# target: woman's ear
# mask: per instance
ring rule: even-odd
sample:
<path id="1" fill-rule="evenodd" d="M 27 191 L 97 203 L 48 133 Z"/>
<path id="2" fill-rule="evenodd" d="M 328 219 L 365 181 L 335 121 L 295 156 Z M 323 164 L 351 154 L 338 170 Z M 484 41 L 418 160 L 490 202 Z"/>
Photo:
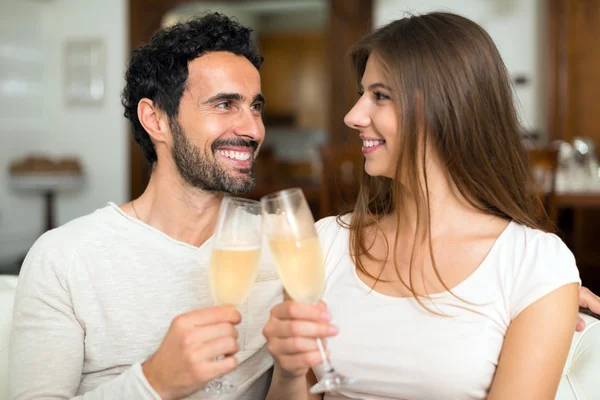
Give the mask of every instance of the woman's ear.
<path id="1" fill-rule="evenodd" d="M 146 98 L 144 98 L 139 101 L 137 109 L 138 117 L 139 121 L 151 138 L 154 143 L 165 142 L 169 140 L 170 135 L 168 121 L 164 112 L 157 108 L 153 101 Z"/>

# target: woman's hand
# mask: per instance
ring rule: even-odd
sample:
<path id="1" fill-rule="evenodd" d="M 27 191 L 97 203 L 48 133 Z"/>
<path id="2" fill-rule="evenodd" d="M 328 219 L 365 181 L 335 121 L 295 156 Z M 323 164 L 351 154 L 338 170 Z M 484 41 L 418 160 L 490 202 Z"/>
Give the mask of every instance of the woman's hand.
<path id="1" fill-rule="evenodd" d="M 316 305 L 310 305 L 288 300 L 272 308 L 270 318 L 263 331 L 268 343 L 268 349 L 275 361 L 276 366 L 280 369 L 281 376 L 289 378 L 305 376 L 310 368 L 321 364 L 323 360 L 315 339 L 329 337 L 337 335 L 337 328 L 329 323 L 330 316 L 324 303 L 320 302 Z"/>

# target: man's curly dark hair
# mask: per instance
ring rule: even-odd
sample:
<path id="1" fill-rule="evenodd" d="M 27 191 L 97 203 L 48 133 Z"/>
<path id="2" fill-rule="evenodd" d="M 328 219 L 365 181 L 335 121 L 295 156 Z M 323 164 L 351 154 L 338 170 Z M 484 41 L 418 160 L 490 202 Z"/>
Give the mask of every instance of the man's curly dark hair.
<path id="1" fill-rule="evenodd" d="M 126 85 L 122 93 L 122 103 L 125 108 L 124 116 L 132 122 L 134 139 L 140 146 L 147 160 L 152 164 L 157 161 L 156 150 L 148 134 L 139 121 L 137 111 L 139 101 L 143 98 L 151 99 L 156 106 L 165 112 L 171 121 L 177 118 L 181 98 L 185 90 L 188 76 L 188 62 L 210 52 L 224 51 L 243 56 L 259 69 L 263 60 L 250 36 L 251 29 L 243 26 L 227 16 L 217 13 L 210 13 L 156 32 L 148 44 L 143 45 L 133 51 L 126 74 Z"/>

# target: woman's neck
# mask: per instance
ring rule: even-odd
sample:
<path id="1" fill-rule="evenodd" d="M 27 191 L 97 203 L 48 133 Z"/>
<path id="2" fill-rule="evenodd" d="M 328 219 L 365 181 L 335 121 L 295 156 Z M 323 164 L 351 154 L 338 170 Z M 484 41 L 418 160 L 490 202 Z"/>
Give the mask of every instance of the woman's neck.
<path id="1" fill-rule="evenodd" d="M 442 235 L 449 231 L 453 231 L 485 214 L 473 206 L 460 192 L 453 182 L 441 174 L 428 174 L 428 194 L 417 195 L 411 192 L 404 186 L 394 212 L 382 218 L 380 222 L 381 228 L 387 233 L 393 233 L 398 232 L 399 236 L 409 235 L 414 237 L 415 233 L 423 240 L 427 237 L 430 228 L 432 238 Z"/>

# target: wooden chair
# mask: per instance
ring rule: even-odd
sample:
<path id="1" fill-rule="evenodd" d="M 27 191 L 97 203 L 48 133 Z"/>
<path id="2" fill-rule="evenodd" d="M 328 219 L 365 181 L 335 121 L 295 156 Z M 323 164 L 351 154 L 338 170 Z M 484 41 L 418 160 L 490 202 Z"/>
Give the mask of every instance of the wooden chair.
<path id="1" fill-rule="evenodd" d="M 536 206 L 536 216 L 539 221 L 543 221 L 548 223 L 547 228 L 552 229 L 557 225 L 557 210 L 555 204 L 555 198 L 556 194 L 555 190 L 556 174 L 558 163 L 558 149 L 554 147 L 530 147 L 528 151 L 529 167 L 535 192 L 536 192 L 538 199 Z"/>
<path id="2" fill-rule="evenodd" d="M 364 157 L 361 151 L 361 145 L 358 143 L 339 146 L 335 148 L 329 147 L 325 147 L 321 148 L 322 168 L 320 205 L 320 211 L 321 217 L 337 214 L 342 207 L 346 205 L 351 205 L 356 201 L 358 192 L 360 179 L 364 165 Z"/>

